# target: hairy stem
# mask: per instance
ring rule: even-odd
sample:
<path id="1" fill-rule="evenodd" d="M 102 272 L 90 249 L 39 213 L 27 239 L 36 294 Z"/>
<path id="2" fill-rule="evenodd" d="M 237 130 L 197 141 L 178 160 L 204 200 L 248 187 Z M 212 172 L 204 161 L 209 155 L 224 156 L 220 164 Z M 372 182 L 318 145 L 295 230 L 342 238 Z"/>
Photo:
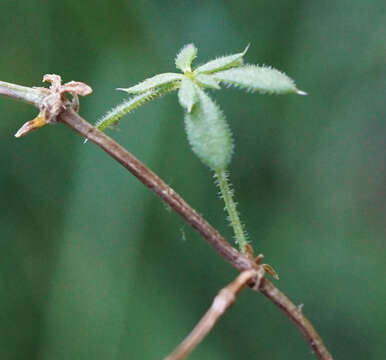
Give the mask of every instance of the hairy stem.
<path id="1" fill-rule="evenodd" d="M 253 261 L 233 248 L 220 234 L 172 189 L 168 186 L 155 174 L 126 150 L 105 134 L 99 131 L 81 117 L 68 106 L 59 116 L 58 120 L 64 123 L 82 136 L 93 142 L 121 164 L 149 188 L 156 193 L 208 241 L 219 254 L 240 271 L 255 269 L 260 272 L 262 268 Z M 310 322 L 296 306 L 277 288 L 267 279 L 263 278 L 260 284 L 250 284 L 253 290 L 261 292 L 289 318 L 295 324 L 310 346 L 316 356 L 320 360 L 333 360 L 322 340 Z M 28 102 L 40 107 L 41 103 L 30 101 L 29 97 L 20 92 L 9 91 L 9 83 L 0 82 L 0 95 Z"/>
<path id="2" fill-rule="evenodd" d="M 243 270 L 256 267 L 246 256 L 242 255 L 234 248 L 205 220 L 171 188 L 161 179 L 129 152 L 107 135 L 94 127 L 74 112 L 70 107 L 59 116 L 59 121 L 64 123 L 84 137 L 97 145 L 120 163 L 142 182 L 146 186 L 158 195 L 195 229 L 222 255 L 239 270 Z"/>
<path id="3" fill-rule="evenodd" d="M 233 192 L 231 188 L 229 183 L 228 176 L 225 170 L 218 170 L 215 175 L 217 179 L 217 183 L 220 189 L 222 197 L 224 201 L 226 209 L 228 213 L 230 223 L 233 228 L 235 236 L 235 240 L 239 248 L 242 253 L 246 253 L 246 247 L 248 243 L 246 237 L 243 227 L 241 223 L 237 209 L 237 206 L 233 198 Z"/>
<path id="4" fill-rule="evenodd" d="M 60 115 L 59 120 L 77 132 L 97 145 L 120 163 L 149 188 L 156 193 L 208 241 L 216 251 L 235 267 L 241 271 L 252 269 L 260 270 L 260 266 L 257 265 L 245 255 L 240 253 L 234 248 L 203 218 L 172 189 L 147 167 L 121 146 L 104 133 L 97 130 L 70 108 Z M 286 314 L 290 320 L 294 322 L 297 327 L 309 344 L 316 356 L 320 360 L 333 360 L 322 340 L 312 325 L 295 304 L 294 304 L 277 288 L 267 279 L 263 278 L 259 287 L 253 287 L 253 289 L 262 293 L 274 304 Z"/>

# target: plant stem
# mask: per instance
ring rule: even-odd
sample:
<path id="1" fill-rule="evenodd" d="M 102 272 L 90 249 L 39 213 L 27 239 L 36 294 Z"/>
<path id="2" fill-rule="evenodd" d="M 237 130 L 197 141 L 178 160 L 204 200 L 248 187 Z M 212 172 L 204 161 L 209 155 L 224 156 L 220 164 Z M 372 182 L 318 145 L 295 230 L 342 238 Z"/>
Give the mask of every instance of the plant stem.
<path id="1" fill-rule="evenodd" d="M 228 213 L 230 223 L 233 228 L 235 236 L 235 240 L 239 248 L 241 253 L 246 253 L 246 247 L 248 243 L 246 239 L 245 232 L 241 223 L 239 215 L 237 209 L 237 205 L 233 198 L 233 190 L 231 189 L 227 174 L 225 170 L 216 171 L 216 176 L 218 185 Z"/>
<path id="2" fill-rule="evenodd" d="M 126 150 L 107 135 L 99 131 L 81 117 L 72 108 L 68 107 L 58 116 L 58 121 L 62 122 L 82 136 L 93 142 L 127 169 L 150 189 L 158 195 L 207 240 L 220 255 L 236 268 L 241 271 L 253 269 L 258 271 L 262 268 L 245 255 L 240 253 L 234 248 L 203 218 L 172 189 L 147 167 Z M 268 280 L 268 279 L 263 278 L 260 284 L 250 284 L 253 290 L 261 292 L 293 322 L 309 344 L 314 353 L 319 360 L 329 360 L 333 359 L 316 330 L 295 304 L 290 301 L 288 297 L 277 288 Z M 32 103 L 38 108 L 42 103 L 32 101 L 22 92 L 9 91 L 11 84 L 0 82 L 0 95 Z M 37 89 L 29 89 L 33 92 Z"/>
<path id="3" fill-rule="evenodd" d="M 18 100 L 28 103 L 33 104 L 38 109 L 43 100 L 47 95 L 47 89 L 41 88 L 33 88 L 0 81 L 0 94 Z"/>
<path id="4" fill-rule="evenodd" d="M 195 229 L 223 256 L 240 271 L 258 267 L 252 262 L 245 256 L 241 254 L 233 247 L 204 219 L 171 188 L 145 165 L 124 148 L 107 135 L 94 127 L 82 118 L 71 108 L 67 108 L 59 117 L 58 121 L 64 123 L 84 137 L 98 146 L 127 169 L 135 176 L 146 186 L 160 197 Z"/>
<path id="5" fill-rule="evenodd" d="M 253 278 L 255 282 L 261 282 L 264 276 L 264 271 L 262 268 L 260 272 L 253 270 L 247 270 L 240 273 L 237 278 L 221 290 L 214 299 L 210 308 L 209 309 L 197 324 L 188 336 L 183 340 L 171 354 L 163 360 L 181 360 L 187 357 L 210 332 L 225 312 L 235 301 L 238 294 Z"/>
<path id="6" fill-rule="evenodd" d="M 99 131 L 86 121 L 70 108 L 67 108 L 59 117 L 59 121 L 64 123 L 84 137 L 90 140 L 119 162 L 150 189 L 164 200 L 169 205 L 208 241 L 216 251 L 235 267 L 240 271 L 252 269 L 261 270 L 259 266 L 245 255 L 240 253 L 234 248 L 203 218 L 171 188 L 147 167 L 120 145 L 104 133 Z M 331 356 L 319 335 L 310 322 L 298 308 L 289 298 L 276 287 L 265 277 L 257 287 L 252 286 L 253 290 L 258 291 L 265 295 L 271 302 L 284 312 L 289 319 L 294 322 L 296 326 L 309 344 L 314 353 L 319 360 L 334 360 Z"/>

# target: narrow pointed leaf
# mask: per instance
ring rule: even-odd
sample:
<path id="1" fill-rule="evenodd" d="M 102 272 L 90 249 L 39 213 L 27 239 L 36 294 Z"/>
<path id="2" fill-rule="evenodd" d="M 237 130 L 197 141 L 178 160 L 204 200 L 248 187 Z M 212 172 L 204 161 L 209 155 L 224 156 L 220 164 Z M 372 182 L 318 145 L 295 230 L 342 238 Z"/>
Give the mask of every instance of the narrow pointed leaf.
<path id="1" fill-rule="evenodd" d="M 243 52 L 226 56 L 220 57 L 204 64 L 195 69 L 193 72 L 197 74 L 202 73 L 208 74 L 228 69 L 234 67 L 241 66 L 243 63 L 243 57 L 249 48 L 249 44 Z"/>
<path id="2" fill-rule="evenodd" d="M 197 48 L 193 45 L 195 44 L 186 44 L 180 51 L 177 55 L 175 61 L 176 67 L 182 71 L 183 72 L 191 71 L 191 64 L 197 54 Z"/>
<path id="3" fill-rule="evenodd" d="M 181 81 L 180 87 L 178 92 L 178 96 L 179 102 L 182 105 L 189 114 L 191 111 L 193 106 L 197 100 L 197 95 L 195 89 L 194 83 L 190 79 L 186 78 Z"/>
<path id="4" fill-rule="evenodd" d="M 117 124 L 122 117 L 132 111 L 150 101 L 160 97 L 171 91 L 178 89 L 175 84 L 171 83 L 166 85 L 162 87 L 157 90 L 151 90 L 147 92 L 134 96 L 129 99 L 124 101 L 111 110 L 102 118 L 96 122 L 95 126 L 98 130 L 103 131 L 112 126 Z"/>
<path id="5" fill-rule="evenodd" d="M 146 92 L 171 83 L 179 81 L 183 78 L 183 74 L 171 73 L 162 73 L 147 79 L 136 85 L 128 88 L 118 88 L 117 90 L 125 91 L 130 94 L 138 94 Z"/>
<path id="6" fill-rule="evenodd" d="M 294 82 L 294 81 L 285 74 L 277 70 L 270 67 L 262 67 L 254 65 L 249 65 L 238 68 L 230 69 L 212 75 L 217 80 L 227 85 L 231 85 L 254 92 L 257 91 L 261 93 L 278 94 L 297 93 L 298 91 Z"/>
<path id="7" fill-rule="evenodd" d="M 221 88 L 219 84 L 211 75 L 203 74 L 198 74 L 195 76 L 195 80 L 201 85 L 208 88 L 219 89 Z"/>
<path id="8" fill-rule="evenodd" d="M 230 162 L 233 149 L 233 142 L 230 130 L 223 114 L 217 105 L 211 99 L 207 94 L 197 87 L 196 90 L 198 97 L 198 101 L 193 108 L 191 113 L 186 113 L 185 118 L 185 128 L 189 142 L 192 147 L 193 152 L 199 157 L 201 161 L 213 170 L 224 170 Z"/>

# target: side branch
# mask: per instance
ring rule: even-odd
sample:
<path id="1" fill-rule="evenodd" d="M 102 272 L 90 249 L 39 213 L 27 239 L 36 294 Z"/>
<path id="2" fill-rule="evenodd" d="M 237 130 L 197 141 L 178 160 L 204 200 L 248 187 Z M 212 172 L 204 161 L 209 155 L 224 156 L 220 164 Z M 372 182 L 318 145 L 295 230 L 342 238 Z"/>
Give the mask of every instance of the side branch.
<path id="1" fill-rule="evenodd" d="M 259 273 L 264 269 L 246 256 L 240 253 L 234 248 L 204 219 L 171 188 L 166 184 L 154 173 L 130 153 L 108 136 L 96 129 L 76 113 L 69 105 L 60 113 L 57 120 L 64 123 L 84 137 L 97 145 L 126 168 L 150 189 L 156 193 L 209 242 L 215 250 L 231 264 L 239 270 L 244 271 L 253 269 Z M 319 360 L 329 360 L 333 359 L 316 331 L 312 325 L 295 305 L 267 279 L 263 277 L 262 281 L 249 284 L 253 289 L 262 293 L 294 322 L 309 344 Z M 0 81 L 0 95 L 6 96 L 32 104 L 40 109 L 48 94 L 47 89 L 39 88 L 29 88 Z"/>
<path id="2" fill-rule="evenodd" d="M 102 132 L 96 129 L 69 107 L 59 117 L 59 121 L 61 121 L 84 137 L 92 141 L 120 163 L 149 188 L 157 194 L 206 239 L 219 254 L 240 271 L 253 269 L 258 270 L 261 268 L 256 263 L 236 250 L 203 218 L 172 189 L 147 167 L 120 145 L 111 138 Z M 322 340 L 312 325 L 291 301 L 267 279 L 265 277 L 258 286 L 253 286 L 253 289 L 261 292 L 286 314 L 296 325 L 307 341 L 315 354 L 319 360 L 333 360 Z"/>
<path id="3" fill-rule="evenodd" d="M 264 276 L 264 271 L 261 267 L 259 272 L 252 270 L 248 270 L 243 272 L 232 282 L 222 289 L 214 299 L 210 308 L 190 333 L 172 353 L 163 360 L 182 360 L 192 352 L 195 348 L 209 333 L 223 314 L 236 300 L 236 296 L 245 285 L 252 280 L 254 283 L 259 284 Z"/>
<path id="4" fill-rule="evenodd" d="M 125 149 L 104 133 L 98 130 L 82 118 L 74 111 L 70 107 L 59 116 L 59 121 L 64 123 L 84 137 L 96 144 L 125 167 L 145 185 L 158 195 L 194 228 L 225 258 L 240 271 L 255 268 L 257 266 L 245 256 L 242 255 L 234 248 L 204 219 L 171 188 L 161 179 L 148 168 Z"/>

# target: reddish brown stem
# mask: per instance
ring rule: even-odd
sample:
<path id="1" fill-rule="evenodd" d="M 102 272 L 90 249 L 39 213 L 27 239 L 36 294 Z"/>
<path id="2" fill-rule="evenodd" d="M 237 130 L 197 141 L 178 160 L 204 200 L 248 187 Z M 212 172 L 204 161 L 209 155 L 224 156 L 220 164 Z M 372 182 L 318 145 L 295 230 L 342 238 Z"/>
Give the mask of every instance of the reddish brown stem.
<path id="1" fill-rule="evenodd" d="M 74 111 L 69 107 L 59 116 L 59 120 L 77 132 L 82 136 L 92 141 L 120 163 L 149 188 L 158 195 L 179 214 L 211 244 L 215 250 L 237 269 L 243 271 L 253 269 L 259 270 L 261 268 L 255 262 L 239 252 L 234 248 L 204 219 L 171 188 L 147 167 L 120 145 L 108 136 L 95 128 L 82 118 Z M 311 347 L 318 359 L 323 360 L 333 360 L 322 340 L 312 325 L 297 307 L 281 292 L 268 280 L 265 277 L 261 282 L 258 287 L 251 287 L 261 292 L 286 314 L 296 325 Z"/>
<path id="2" fill-rule="evenodd" d="M 264 270 L 260 267 L 260 274 L 255 270 L 248 270 L 241 272 L 237 278 L 220 291 L 214 299 L 210 308 L 197 324 L 191 332 L 177 347 L 169 356 L 163 360 L 181 360 L 188 356 L 209 333 L 228 308 L 235 302 L 237 294 L 242 290 L 246 284 L 252 280 L 256 283 L 260 283 L 264 275 Z"/>
<path id="3" fill-rule="evenodd" d="M 240 271 L 254 269 L 258 272 L 262 271 L 261 267 L 250 258 L 240 253 L 235 249 L 204 219 L 192 208 L 172 189 L 167 185 L 155 174 L 126 150 L 112 139 L 92 126 L 75 112 L 71 107 L 67 106 L 65 110 L 59 114 L 58 121 L 63 122 L 82 136 L 92 141 L 120 163 L 148 187 L 158 195 L 168 204 L 207 240 L 219 254 Z M 333 360 L 320 337 L 312 325 L 297 307 L 267 279 L 263 278 L 260 282 L 250 285 L 253 289 L 261 292 L 273 303 L 285 313 L 295 324 L 307 341 L 318 359 L 323 360 Z M 0 81 L 0 95 L 28 102 L 40 108 L 47 95 L 47 89 L 38 89 L 25 87 Z"/>
<path id="4" fill-rule="evenodd" d="M 252 264 L 248 258 L 242 255 L 234 248 L 205 220 L 171 188 L 161 179 L 148 168 L 125 149 L 104 133 L 95 128 L 71 109 L 69 108 L 60 115 L 60 120 L 86 138 L 96 144 L 125 167 L 145 185 L 153 191 L 159 196 L 179 214 L 194 228 L 223 256 L 233 265 L 239 270 L 250 269 Z"/>

